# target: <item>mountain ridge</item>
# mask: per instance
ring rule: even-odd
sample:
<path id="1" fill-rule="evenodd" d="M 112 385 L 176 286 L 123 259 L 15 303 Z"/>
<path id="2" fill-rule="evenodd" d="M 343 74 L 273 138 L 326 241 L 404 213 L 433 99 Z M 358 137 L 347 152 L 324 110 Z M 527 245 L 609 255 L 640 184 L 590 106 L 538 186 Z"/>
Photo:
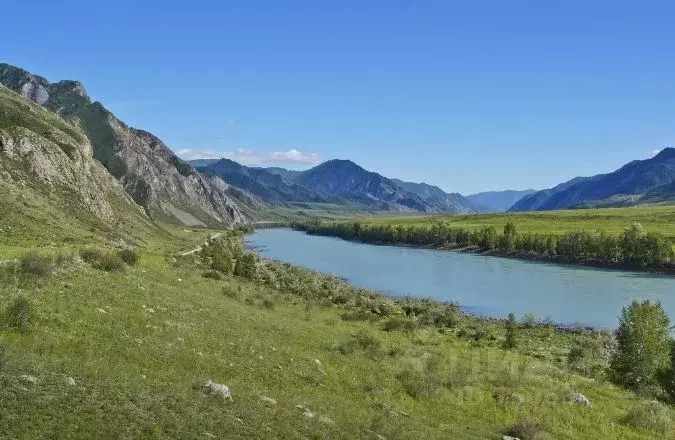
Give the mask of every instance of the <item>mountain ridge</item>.
<path id="1" fill-rule="evenodd" d="M 209 225 L 233 225 L 245 223 L 249 220 L 242 214 L 239 204 L 230 194 L 222 193 L 222 187 L 205 179 L 191 166 L 178 157 L 157 137 L 146 131 L 130 127 L 118 118 L 101 103 L 90 99 L 82 84 L 76 81 L 68 80 L 51 83 L 44 78 L 17 67 L 2 63 L 0 67 L 0 82 L 29 100 L 58 114 L 85 133 L 92 148 L 94 157 L 116 178 L 120 181 L 128 194 L 153 218 L 186 225 L 204 226 Z"/>
<path id="2" fill-rule="evenodd" d="M 671 186 L 675 181 L 675 148 L 665 148 L 652 158 L 632 161 L 612 172 L 588 177 L 577 177 L 552 188 L 540 191 L 522 199 L 513 206 L 509 211 L 523 211 L 565 209 L 577 207 L 602 206 L 624 206 L 628 199 L 630 204 L 655 203 L 671 200 L 675 195 Z"/>

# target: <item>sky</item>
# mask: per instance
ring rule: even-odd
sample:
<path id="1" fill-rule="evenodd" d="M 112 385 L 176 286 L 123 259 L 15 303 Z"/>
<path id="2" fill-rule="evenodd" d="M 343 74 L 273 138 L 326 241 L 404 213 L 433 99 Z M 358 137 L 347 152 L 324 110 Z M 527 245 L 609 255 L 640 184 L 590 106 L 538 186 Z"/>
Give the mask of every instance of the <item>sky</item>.
<path id="1" fill-rule="evenodd" d="M 464 194 L 487 190 L 545 188 L 577 176 L 611 171 L 631 160 L 647 158 L 663 147 L 675 145 L 675 2 L 530 1 L 402 1 L 390 0 L 166 2 L 144 1 L 40 1 L 4 3 L 0 59 L 52 80 L 75 79 L 82 82 L 92 98 L 101 102 L 128 124 L 153 132 L 184 158 L 227 156 L 242 163 L 304 169 L 329 158 L 350 159 L 364 167 L 390 177 L 431 183 Z"/>

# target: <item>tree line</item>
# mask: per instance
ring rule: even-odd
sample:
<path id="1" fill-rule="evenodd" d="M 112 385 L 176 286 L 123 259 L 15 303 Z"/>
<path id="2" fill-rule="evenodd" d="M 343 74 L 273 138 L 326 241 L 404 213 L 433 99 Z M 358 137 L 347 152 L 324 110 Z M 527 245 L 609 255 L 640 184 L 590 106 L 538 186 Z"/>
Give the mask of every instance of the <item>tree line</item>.
<path id="1" fill-rule="evenodd" d="M 368 243 L 391 244 L 404 244 L 418 246 L 463 248 L 471 248 L 477 251 L 494 252 L 502 255 L 529 256 L 574 263 L 597 264 L 615 266 L 625 266 L 641 268 L 657 268 L 672 264 L 675 259 L 672 243 L 660 233 L 646 232 L 640 223 L 634 223 L 625 228 L 622 234 L 613 235 L 603 231 L 590 232 L 586 231 L 568 232 L 559 236 L 534 233 L 521 233 L 513 223 L 507 223 L 500 234 L 493 225 L 471 230 L 438 221 L 429 226 L 417 225 L 381 225 L 357 222 L 325 222 L 315 221 L 292 226 L 310 234 L 336 236 L 344 239 L 357 240 Z"/>

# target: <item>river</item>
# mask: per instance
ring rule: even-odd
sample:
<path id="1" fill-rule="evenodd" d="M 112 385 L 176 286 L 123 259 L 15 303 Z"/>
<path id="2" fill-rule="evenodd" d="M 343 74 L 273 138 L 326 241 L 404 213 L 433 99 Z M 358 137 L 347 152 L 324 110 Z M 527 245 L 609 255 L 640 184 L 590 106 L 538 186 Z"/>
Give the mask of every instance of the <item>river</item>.
<path id="1" fill-rule="evenodd" d="M 675 277 L 633 272 L 616 271 L 527 261 L 451 251 L 362 244 L 332 237 L 312 236 L 290 229 L 261 229 L 246 238 L 247 245 L 267 258 L 287 262 L 314 270 L 338 275 L 354 285 L 397 296 L 429 297 L 457 302 L 467 313 L 503 317 L 512 312 L 521 317 L 527 313 L 533 313 L 540 319 L 549 318 L 560 324 L 615 328 L 621 308 L 635 299 L 659 300 L 675 321 Z"/>

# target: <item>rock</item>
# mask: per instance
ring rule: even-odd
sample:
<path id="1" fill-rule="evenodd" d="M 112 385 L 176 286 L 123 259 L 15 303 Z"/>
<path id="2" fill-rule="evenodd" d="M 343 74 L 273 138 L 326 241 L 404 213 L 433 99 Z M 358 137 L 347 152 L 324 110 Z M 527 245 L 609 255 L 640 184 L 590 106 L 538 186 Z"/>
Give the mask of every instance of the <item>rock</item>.
<path id="1" fill-rule="evenodd" d="M 335 422 L 331 419 L 325 416 L 320 416 L 319 418 L 319 422 L 329 425 L 335 425 Z"/>
<path id="2" fill-rule="evenodd" d="M 582 394 L 577 392 L 569 392 L 567 396 L 567 401 L 571 403 L 578 404 L 587 407 L 592 407 L 592 406 L 588 398 Z"/>
<path id="3" fill-rule="evenodd" d="M 314 418 L 316 415 L 317 414 L 307 409 L 303 412 L 303 416 L 307 417 L 308 418 Z"/>
<path id="4" fill-rule="evenodd" d="M 232 400 L 231 392 L 228 386 L 226 385 L 213 382 L 211 380 L 207 380 L 202 387 L 202 392 L 206 394 L 214 397 L 218 397 L 229 400 Z"/>
<path id="5" fill-rule="evenodd" d="M 261 396 L 260 399 L 261 401 L 274 405 L 278 404 L 276 400 L 266 396 Z"/>
<path id="6" fill-rule="evenodd" d="M 65 380 L 66 384 L 70 386 L 75 386 L 76 384 L 75 380 L 71 377 L 66 377 Z"/>
<path id="7" fill-rule="evenodd" d="M 39 383 L 39 379 L 33 376 L 29 375 L 22 375 L 18 377 L 19 382 L 26 385 L 36 385 Z"/>
<path id="8" fill-rule="evenodd" d="M 520 439 L 516 437 L 512 437 L 507 435 L 503 435 L 502 438 L 502 440 L 520 440 Z"/>
<path id="9" fill-rule="evenodd" d="M 314 359 L 314 362 L 319 366 L 323 365 L 322 364 L 320 360 L 318 359 Z"/>

